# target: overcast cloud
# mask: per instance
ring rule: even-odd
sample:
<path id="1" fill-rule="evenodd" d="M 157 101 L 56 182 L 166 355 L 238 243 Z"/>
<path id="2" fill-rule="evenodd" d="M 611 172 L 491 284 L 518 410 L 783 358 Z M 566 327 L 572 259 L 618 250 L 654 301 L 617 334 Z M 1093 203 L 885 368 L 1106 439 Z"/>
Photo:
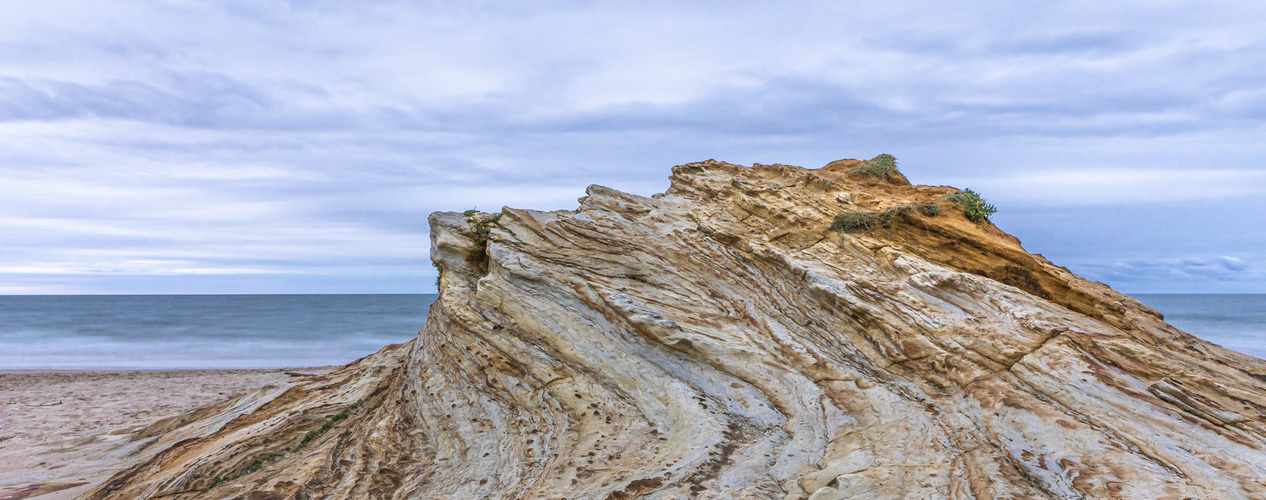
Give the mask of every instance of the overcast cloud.
<path id="1" fill-rule="evenodd" d="M 886 2 L 852 6 L 839 2 L 591 2 L 59 1 L 0 4 L 0 293 L 334 293 L 434 291 L 425 218 L 430 211 L 509 206 L 548 209 L 574 208 L 586 185 L 596 183 L 645 195 L 664 190 L 671 165 L 712 158 L 745 164 L 778 162 L 816 167 L 840 158 L 895 154 L 913 182 L 975 188 L 1001 208 L 996 223 L 1057 263 L 1126 292 L 1266 292 L 1266 139 L 1266 4 L 1259 2 Z"/>

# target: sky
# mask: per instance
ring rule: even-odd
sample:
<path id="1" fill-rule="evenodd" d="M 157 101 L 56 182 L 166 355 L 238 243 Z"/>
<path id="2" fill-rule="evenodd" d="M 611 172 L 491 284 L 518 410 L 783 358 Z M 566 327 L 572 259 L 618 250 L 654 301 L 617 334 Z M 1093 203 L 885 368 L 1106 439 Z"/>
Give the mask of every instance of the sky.
<path id="1" fill-rule="evenodd" d="M 573 209 L 589 183 L 647 195 L 665 190 L 671 166 L 711 158 L 737 163 L 783 163 L 815 168 L 834 160 L 892 153 L 913 183 L 973 188 L 1000 208 L 994 223 L 1055 263 L 1127 293 L 1266 293 L 1266 3 L 1255 1 L 789 2 L 427 2 L 54 0 L 0 3 L 0 294 L 345 293 L 433 293 L 435 270 L 429 265 L 426 215 L 436 210 Z"/>

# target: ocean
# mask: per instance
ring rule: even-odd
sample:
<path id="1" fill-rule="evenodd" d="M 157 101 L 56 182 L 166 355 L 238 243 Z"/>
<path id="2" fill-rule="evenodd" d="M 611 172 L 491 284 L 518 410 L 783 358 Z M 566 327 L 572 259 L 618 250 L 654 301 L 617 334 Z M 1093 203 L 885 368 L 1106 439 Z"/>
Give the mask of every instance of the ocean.
<path id="1" fill-rule="evenodd" d="M 427 311 L 437 295 L 166 295 L 88 296 L 0 296 L 0 369 L 154 369 L 269 368 L 340 365 L 372 353 L 386 345 L 411 340 L 425 323 Z M 1142 302 L 1163 312 L 1168 322 L 1199 337 L 1252 356 L 1266 359 L 1266 295 L 1146 295 L 1135 295 Z"/>
<path id="2" fill-rule="evenodd" d="M 96 370 L 242 368 L 272 368 L 341 365 L 373 353 L 386 345 L 408 341 L 424 326 L 427 311 L 437 295 L 115 295 L 107 296 L 0 296 L 0 369 L 91 369 Z"/>
<path id="3" fill-rule="evenodd" d="M 1163 313 L 1166 322 L 1182 330 L 1208 341 L 1236 351 L 1266 360 L 1266 294 L 1134 294 L 1137 300 Z"/>

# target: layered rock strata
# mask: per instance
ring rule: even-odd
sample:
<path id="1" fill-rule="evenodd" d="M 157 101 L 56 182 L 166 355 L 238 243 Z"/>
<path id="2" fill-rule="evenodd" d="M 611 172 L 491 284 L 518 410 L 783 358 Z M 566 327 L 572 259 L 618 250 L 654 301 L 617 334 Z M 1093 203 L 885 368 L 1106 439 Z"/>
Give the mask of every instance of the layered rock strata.
<path id="1" fill-rule="evenodd" d="M 575 211 L 502 210 L 500 214 L 431 214 L 432 261 L 441 269 L 440 294 L 419 337 L 289 390 L 204 437 L 186 440 L 101 486 L 90 498 L 454 498 L 610 499 L 1075 498 L 1266 498 L 1266 363 L 1201 341 L 1164 323 L 1160 313 L 1025 251 L 1017 240 L 987 223 L 971 223 L 947 197 L 955 188 L 911 185 L 898 175 L 878 179 L 854 174 L 864 163 L 845 159 L 816 170 L 780 165 L 741 166 L 712 161 L 675 167 L 668 192 L 647 198 L 592 185 Z M 853 233 L 829 229 L 843 213 L 874 214 L 875 225 Z"/>

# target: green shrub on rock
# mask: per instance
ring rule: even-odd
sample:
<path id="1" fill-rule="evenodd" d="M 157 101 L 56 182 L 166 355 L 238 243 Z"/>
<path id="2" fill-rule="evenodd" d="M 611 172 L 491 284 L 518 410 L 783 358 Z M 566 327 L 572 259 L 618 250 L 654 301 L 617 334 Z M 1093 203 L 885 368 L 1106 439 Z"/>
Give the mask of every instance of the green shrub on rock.
<path id="1" fill-rule="evenodd" d="M 957 203 L 964 207 L 964 212 L 968 219 L 976 223 L 990 221 L 991 216 L 997 212 L 997 208 L 992 204 L 986 202 L 979 194 L 970 189 L 966 189 L 958 193 L 952 194 L 946 197 L 949 201 Z"/>
<path id="2" fill-rule="evenodd" d="M 898 172 L 895 157 L 889 154 L 882 154 L 864 163 L 864 165 L 852 168 L 848 172 L 849 176 L 857 176 L 876 179 L 877 180 L 889 180 Z"/>
<path id="3" fill-rule="evenodd" d="M 866 232 L 873 228 L 876 223 L 878 218 L 874 212 L 846 212 L 836 216 L 830 228 L 832 231 L 841 232 Z"/>

